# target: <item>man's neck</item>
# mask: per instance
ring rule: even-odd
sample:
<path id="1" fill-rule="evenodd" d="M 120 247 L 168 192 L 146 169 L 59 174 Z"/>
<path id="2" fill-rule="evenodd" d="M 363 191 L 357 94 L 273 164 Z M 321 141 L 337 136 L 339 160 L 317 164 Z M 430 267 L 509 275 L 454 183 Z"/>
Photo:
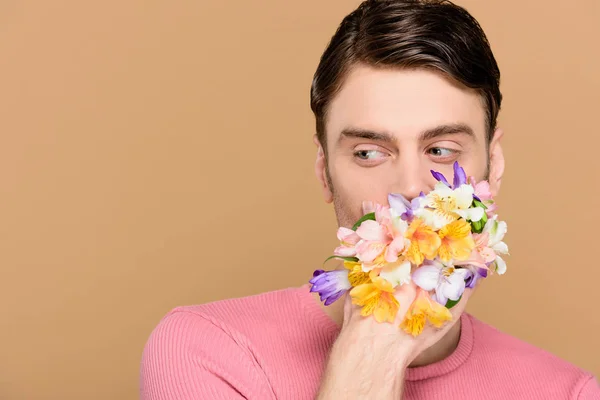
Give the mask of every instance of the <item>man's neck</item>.
<path id="1" fill-rule="evenodd" d="M 429 365 L 440 361 L 451 355 L 457 347 L 460 339 L 461 325 L 460 319 L 448 332 L 443 338 L 422 353 L 411 363 L 409 367 L 417 367 Z M 313 297 L 319 304 L 324 311 L 337 325 L 342 326 L 344 311 L 344 297 L 340 298 L 336 302 L 329 306 L 324 306 L 320 301 L 317 293 L 315 293 Z"/>

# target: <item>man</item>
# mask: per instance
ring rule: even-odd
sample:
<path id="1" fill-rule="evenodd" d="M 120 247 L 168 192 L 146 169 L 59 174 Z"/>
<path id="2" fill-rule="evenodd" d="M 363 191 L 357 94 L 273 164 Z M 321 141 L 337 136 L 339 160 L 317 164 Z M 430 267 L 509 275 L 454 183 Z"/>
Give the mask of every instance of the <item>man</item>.
<path id="1" fill-rule="evenodd" d="M 415 339 L 398 330 L 398 324 L 377 323 L 371 318 L 363 318 L 346 297 L 324 309 L 305 286 L 255 296 L 175 309 L 156 327 L 146 346 L 142 362 L 141 391 L 143 399 L 401 399 L 588 399 L 600 399 L 600 389 L 591 375 L 543 351 L 493 329 L 463 311 L 471 293 L 468 289 L 453 311 L 453 322 L 439 330 L 429 327 Z M 458 160 L 470 177 L 489 180 L 492 194 L 498 194 L 505 164 L 500 143 L 503 133 L 495 126 L 502 98 L 499 88 L 500 73 L 486 37 L 476 21 L 465 10 L 446 1 L 405 0 L 381 1 L 367 0 L 343 20 L 322 57 L 311 87 L 311 106 L 317 120 L 314 141 L 318 148 L 315 169 L 326 202 L 333 202 L 339 225 L 349 227 L 360 217 L 363 199 L 386 204 L 388 192 L 400 193 L 409 199 L 433 188 L 432 168 L 451 177 L 453 163 Z M 400 297 L 400 316 L 404 315 L 411 300 Z"/>

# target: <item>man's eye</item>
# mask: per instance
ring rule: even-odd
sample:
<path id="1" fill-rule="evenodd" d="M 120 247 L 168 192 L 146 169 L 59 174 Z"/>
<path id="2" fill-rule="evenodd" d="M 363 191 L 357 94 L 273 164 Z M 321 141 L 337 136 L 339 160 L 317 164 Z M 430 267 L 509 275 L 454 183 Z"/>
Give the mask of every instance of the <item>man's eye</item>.
<path id="1" fill-rule="evenodd" d="M 354 156 L 362 160 L 371 160 L 375 159 L 380 158 L 385 155 L 380 151 L 376 150 L 361 150 L 354 152 Z"/>
<path id="2" fill-rule="evenodd" d="M 435 148 L 429 148 L 428 153 L 436 157 L 448 157 L 453 156 L 456 152 L 457 151 L 451 149 L 438 147 L 433 147 Z"/>

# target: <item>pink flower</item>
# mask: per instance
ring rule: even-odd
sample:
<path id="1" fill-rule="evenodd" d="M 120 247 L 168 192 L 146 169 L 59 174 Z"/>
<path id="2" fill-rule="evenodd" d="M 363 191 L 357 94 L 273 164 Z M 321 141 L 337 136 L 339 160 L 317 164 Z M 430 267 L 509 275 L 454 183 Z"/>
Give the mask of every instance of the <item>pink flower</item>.
<path id="1" fill-rule="evenodd" d="M 340 241 L 341 245 L 334 250 L 334 255 L 342 257 L 352 257 L 356 256 L 356 245 L 360 240 L 360 238 L 356 232 L 351 229 L 343 227 L 340 227 L 337 232 L 337 236 Z"/>
<path id="2" fill-rule="evenodd" d="M 470 183 L 474 188 L 474 196 L 476 197 L 487 207 L 485 211 L 488 218 L 491 218 L 496 212 L 498 207 L 493 200 L 489 182 L 485 181 L 481 181 L 478 183 L 476 183 L 474 178 L 470 176 Z"/>
<path id="3" fill-rule="evenodd" d="M 485 265 L 495 260 L 497 256 L 495 252 L 492 248 L 488 247 L 489 238 L 489 234 L 487 232 L 480 234 L 473 234 L 473 238 L 475 242 L 475 247 L 468 262 L 479 267 L 485 267 Z"/>
<path id="4" fill-rule="evenodd" d="M 486 181 L 481 181 L 478 183 L 476 183 L 474 178 L 470 176 L 470 183 L 474 188 L 474 194 L 483 202 L 487 201 L 492 200 L 492 196 L 489 183 Z"/>
<path id="5" fill-rule="evenodd" d="M 365 264 L 373 263 L 382 253 L 385 261 L 390 263 L 398 261 L 398 255 L 408 246 L 407 239 L 403 236 L 408 227 L 407 223 L 399 218 L 392 218 L 389 207 L 378 205 L 375 208 L 376 221 L 370 220 L 364 221 L 357 229 L 356 234 L 360 237 L 360 241 L 356 247 L 356 256 Z"/>

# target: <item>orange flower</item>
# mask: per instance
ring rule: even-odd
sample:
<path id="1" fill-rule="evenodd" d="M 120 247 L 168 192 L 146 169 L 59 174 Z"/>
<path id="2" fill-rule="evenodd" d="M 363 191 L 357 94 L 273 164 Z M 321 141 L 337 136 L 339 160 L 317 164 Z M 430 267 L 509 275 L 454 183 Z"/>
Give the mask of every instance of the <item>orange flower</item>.
<path id="1" fill-rule="evenodd" d="M 350 292 L 353 304 L 362 307 L 361 315 L 366 317 L 373 314 L 377 322 L 388 322 L 393 323 L 398 312 L 399 304 L 393 293 L 394 290 L 391 283 L 376 275 L 375 270 L 369 274 L 371 282 L 361 284 L 353 288 Z"/>
<path id="2" fill-rule="evenodd" d="M 360 262 L 344 261 L 344 267 L 349 270 L 348 279 L 352 287 L 358 286 L 362 284 L 369 283 L 371 280 L 368 273 L 362 270 L 362 265 Z"/>
<path id="3" fill-rule="evenodd" d="M 438 257 L 444 262 L 448 262 L 453 259 L 456 261 L 463 261 L 469 259 L 473 250 L 475 247 L 475 243 L 471 235 L 471 226 L 466 220 L 461 219 L 452 222 L 441 228 L 438 233 L 441 240 L 441 244 L 438 250 Z"/>
<path id="4" fill-rule="evenodd" d="M 441 239 L 436 232 L 434 232 L 432 228 L 425 224 L 423 220 L 419 218 L 415 218 L 411 223 L 405 235 L 411 242 L 406 254 L 407 259 L 416 265 L 422 264 L 425 258 L 431 259 L 435 258 L 439 247 L 441 243 Z"/>
<path id="5" fill-rule="evenodd" d="M 446 322 L 452 320 L 452 315 L 447 308 L 431 299 L 428 293 L 424 290 L 419 290 L 416 298 L 406 315 L 404 320 L 400 326 L 404 331 L 415 337 L 422 333 L 427 321 L 439 329 Z"/>

